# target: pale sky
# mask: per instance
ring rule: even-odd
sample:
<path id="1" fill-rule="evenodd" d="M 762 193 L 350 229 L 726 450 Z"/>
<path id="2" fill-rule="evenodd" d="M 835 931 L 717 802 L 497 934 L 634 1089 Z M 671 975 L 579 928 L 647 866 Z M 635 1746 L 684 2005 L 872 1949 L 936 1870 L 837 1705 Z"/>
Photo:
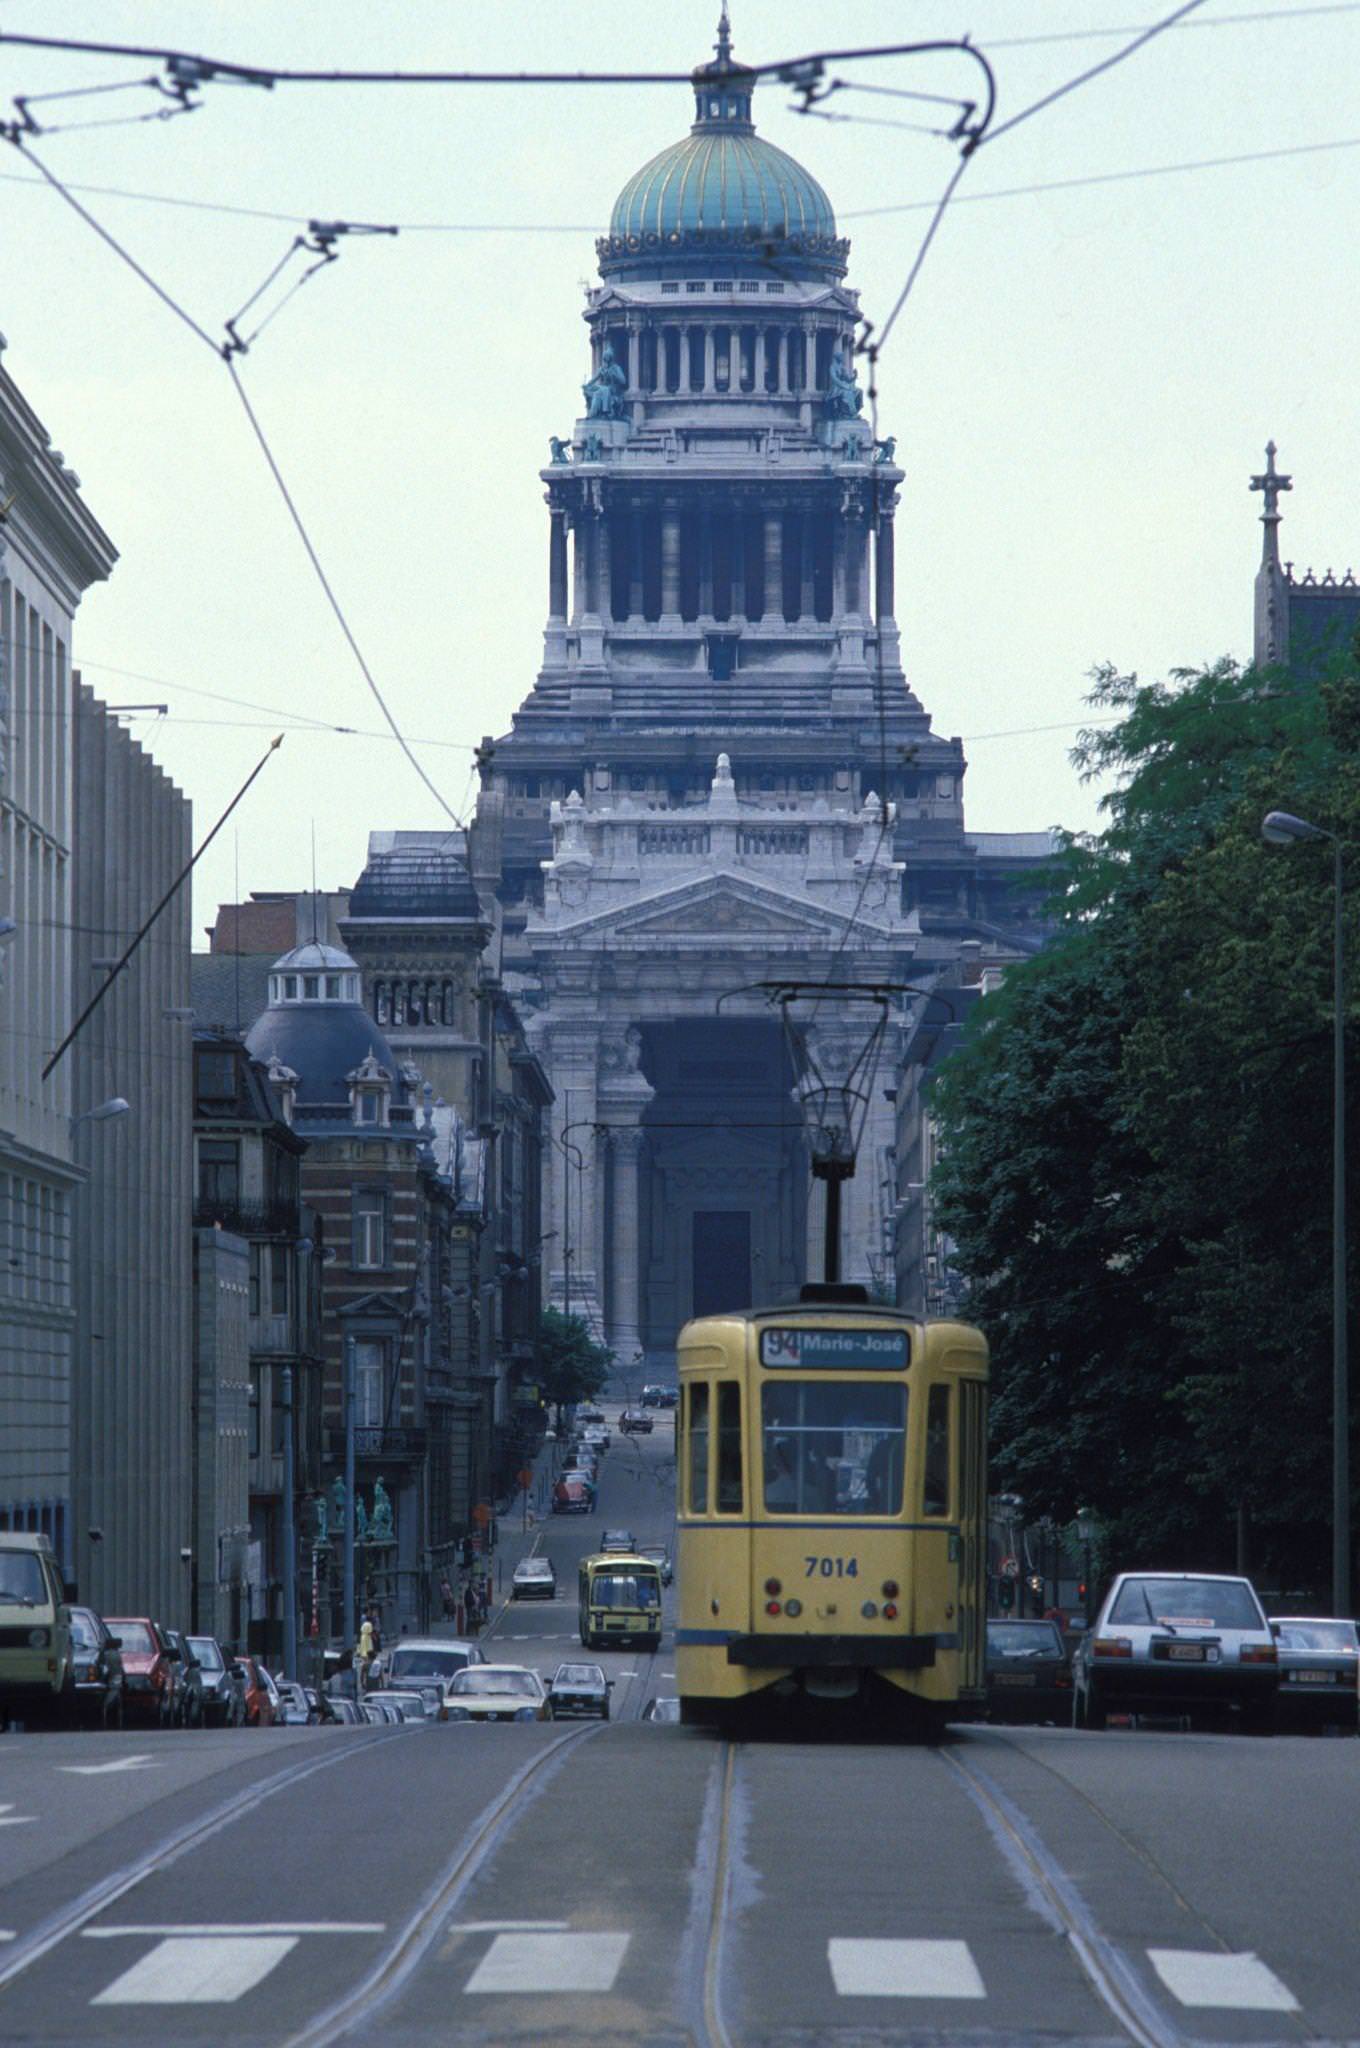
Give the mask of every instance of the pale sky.
<path id="1" fill-rule="evenodd" d="M 978 831 L 1093 825 L 1096 800 L 1068 764 L 1089 668 L 1104 658 L 1147 676 L 1248 649 L 1260 503 L 1246 489 L 1271 434 L 1295 483 L 1282 534 L 1286 558 L 1340 572 L 1358 557 L 1355 220 L 1360 150 L 1360 127 L 1348 97 L 1360 69 L 1360 7 L 1208 0 L 1195 19 L 976 155 L 880 366 L 880 418 L 907 472 L 898 524 L 898 607 L 907 675 L 940 730 L 968 744 L 967 823 Z M 82 201 L 211 335 L 257 286 L 308 217 L 400 224 L 399 237 L 356 240 L 278 315 L 240 371 L 368 661 L 427 772 L 456 812 L 471 808 L 470 748 L 505 729 L 538 669 L 546 593 L 547 520 L 538 476 L 550 433 L 569 433 L 586 367 L 580 295 L 618 188 L 692 119 L 687 87 L 214 86 L 192 117 L 50 135 L 35 147 L 64 181 L 287 215 L 274 221 L 81 191 Z M 382 723 L 304 558 L 221 365 L 8 149 L 0 156 L 5 364 L 51 431 L 122 558 L 77 618 L 77 663 L 109 704 L 167 703 L 168 718 L 137 713 L 133 729 L 192 799 L 200 839 L 278 729 L 321 719 L 379 735 Z M 299 67 L 687 70 L 710 55 L 718 0 L 629 8 L 447 1 L 380 9 L 351 0 L 53 4 L 0 0 L 0 30 L 175 46 L 245 63 Z M 733 0 L 735 51 L 748 62 L 856 43 L 972 34 L 999 73 L 998 123 L 1120 44 L 1076 32 L 1140 26 L 1168 10 L 1146 0 Z M 293 729 L 239 813 L 239 890 L 308 885 L 313 831 L 322 886 L 354 881 L 370 828 L 438 826 L 444 818 L 391 739 Z M 822 182 L 852 243 L 850 280 L 880 326 L 908 270 L 929 212 L 951 172 L 953 146 L 907 129 L 802 118 L 770 83 L 756 92 L 756 125 Z M 0 99 L 145 77 L 152 63 L 0 47 Z M 944 57 L 831 68 L 867 84 L 971 92 L 966 60 Z M 1008 189 L 1269 151 L 1297 152 L 1266 160 L 991 199 Z M 195 929 L 235 890 L 231 826 L 200 866 Z M 36 108 L 51 123 L 147 112 L 160 102 L 138 90 Z M 847 91 L 829 109 L 890 122 L 933 117 L 925 104 Z"/>

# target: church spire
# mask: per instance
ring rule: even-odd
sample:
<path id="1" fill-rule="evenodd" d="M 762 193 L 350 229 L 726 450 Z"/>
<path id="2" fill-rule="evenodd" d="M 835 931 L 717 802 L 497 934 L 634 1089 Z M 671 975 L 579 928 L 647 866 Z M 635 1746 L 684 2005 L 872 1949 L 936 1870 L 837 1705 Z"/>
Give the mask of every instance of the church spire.
<path id="1" fill-rule="evenodd" d="M 718 26 L 715 48 L 718 64 L 725 67 L 731 63 L 732 50 L 731 31 L 727 0 L 723 0 Z"/>
<path id="2" fill-rule="evenodd" d="M 1275 467 L 1276 445 L 1271 439 L 1266 446 L 1266 470 L 1250 480 L 1250 491 L 1264 493 L 1264 507 L 1260 520 L 1265 530 L 1263 537 L 1262 566 L 1279 567 L 1278 529 L 1282 516 L 1278 509 L 1278 494 L 1292 490 L 1292 477 L 1277 472 Z"/>
<path id="3" fill-rule="evenodd" d="M 1264 507 L 1261 517 L 1263 528 L 1262 561 L 1255 580 L 1254 626 L 1254 661 L 1257 668 L 1277 665 L 1287 660 L 1289 645 L 1289 604 L 1287 583 L 1280 564 L 1278 530 L 1282 516 L 1278 504 L 1280 493 L 1292 490 L 1292 478 L 1275 470 L 1276 443 L 1267 442 L 1265 471 L 1250 479 L 1250 490 L 1263 493 Z"/>

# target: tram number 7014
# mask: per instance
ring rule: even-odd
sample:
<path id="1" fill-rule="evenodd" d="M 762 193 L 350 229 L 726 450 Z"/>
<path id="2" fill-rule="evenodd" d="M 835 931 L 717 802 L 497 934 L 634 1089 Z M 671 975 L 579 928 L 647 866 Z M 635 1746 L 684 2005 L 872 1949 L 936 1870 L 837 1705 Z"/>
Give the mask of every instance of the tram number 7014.
<path id="1" fill-rule="evenodd" d="M 810 1578 L 814 1576 L 845 1578 L 854 1578 L 858 1576 L 858 1562 L 856 1557 L 805 1556 L 805 1576 Z"/>

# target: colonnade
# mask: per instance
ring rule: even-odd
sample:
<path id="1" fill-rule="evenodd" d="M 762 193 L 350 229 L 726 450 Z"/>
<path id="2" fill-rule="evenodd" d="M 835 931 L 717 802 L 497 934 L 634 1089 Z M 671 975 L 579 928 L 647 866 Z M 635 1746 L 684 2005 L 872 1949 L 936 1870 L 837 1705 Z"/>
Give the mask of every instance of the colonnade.
<path id="1" fill-rule="evenodd" d="M 767 502 L 749 509 L 742 501 L 664 493 L 657 497 L 623 499 L 600 511 L 587 502 L 571 512 L 562 503 L 551 506 L 549 577 L 549 624 L 565 626 L 569 618 L 568 530 L 572 533 L 571 622 L 650 622 L 673 628 L 699 619 L 740 620 L 772 627 L 788 622 L 826 622 L 861 614 L 868 595 L 869 520 L 807 502 Z M 874 559 L 875 612 L 880 621 L 893 618 L 894 572 L 891 512 L 879 510 Z"/>
<path id="2" fill-rule="evenodd" d="M 825 320 L 805 315 L 795 322 L 771 320 L 769 307 L 743 304 L 738 296 L 728 305 L 705 311 L 705 318 L 638 316 L 598 335 L 596 367 L 605 341 L 609 342 L 628 379 L 623 396 L 631 400 L 672 393 L 710 397 L 736 393 L 757 393 L 801 400 L 827 390 L 831 354 L 850 345 L 843 319 Z"/>

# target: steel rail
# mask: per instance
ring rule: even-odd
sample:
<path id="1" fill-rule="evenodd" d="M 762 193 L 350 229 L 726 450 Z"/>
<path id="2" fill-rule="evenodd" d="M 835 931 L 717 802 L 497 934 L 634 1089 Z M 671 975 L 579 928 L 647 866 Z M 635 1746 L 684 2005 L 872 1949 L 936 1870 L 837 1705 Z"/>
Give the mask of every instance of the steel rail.
<path id="1" fill-rule="evenodd" d="M 960 1780 L 967 1796 L 979 1811 L 1002 1854 L 1026 1888 L 1034 1890 L 1046 1915 L 1064 1932 L 1077 1963 L 1099 1999 L 1138 2048 L 1188 2048 L 1187 2038 L 1136 1976 L 1126 1957 L 1098 1926 L 1091 1911 L 1030 1820 L 981 1767 L 967 1765 L 957 1754 L 937 1749 L 939 1760 Z"/>
<path id="2" fill-rule="evenodd" d="M 722 2008 L 722 1975 L 724 1936 L 729 1902 L 731 1811 L 737 1744 L 729 1740 L 725 1745 L 719 1801 L 718 1836 L 715 1854 L 703 1977 L 702 2016 L 704 2038 L 700 2048 L 734 2048 Z"/>
<path id="3" fill-rule="evenodd" d="M 324 1770 L 400 1736 L 394 1729 L 321 1757 L 294 1765 L 255 1784 L 180 1827 L 150 1849 L 92 1885 L 49 1916 L 5 1954 L 0 1966 L 0 1991 L 59 1944 L 154 1873 L 160 1872 L 274 1795 Z"/>
<path id="4" fill-rule="evenodd" d="M 448 1916 L 507 1832 L 520 1797 L 565 1749 L 597 1733 L 603 1724 L 599 1721 L 572 1729 L 549 1744 L 515 1774 L 476 1819 L 429 1892 L 358 1984 L 287 2039 L 284 2048 L 316 2048 L 343 2039 L 385 2006 L 402 1989 L 434 1943 L 445 1932 Z"/>

